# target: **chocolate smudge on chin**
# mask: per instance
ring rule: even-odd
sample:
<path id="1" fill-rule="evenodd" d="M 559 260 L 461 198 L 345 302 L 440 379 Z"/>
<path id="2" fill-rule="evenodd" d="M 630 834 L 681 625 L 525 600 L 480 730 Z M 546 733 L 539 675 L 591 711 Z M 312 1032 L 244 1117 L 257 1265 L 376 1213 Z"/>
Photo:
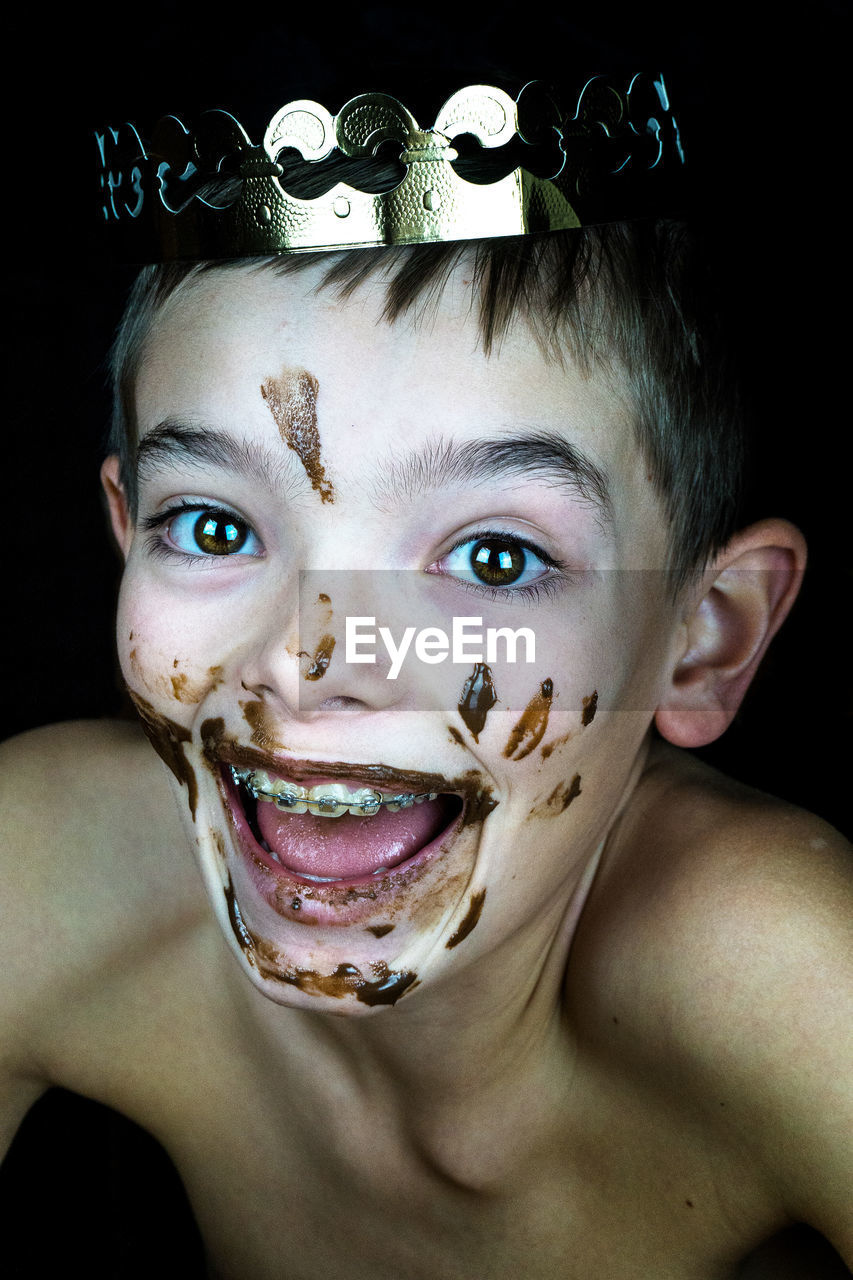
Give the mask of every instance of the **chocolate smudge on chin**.
<path id="1" fill-rule="evenodd" d="M 307 680 L 315 681 L 323 678 L 329 666 L 336 642 L 334 635 L 325 635 L 320 638 L 311 661 L 311 665 L 303 677 Z"/>
<path id="2" fill-rule="evenodd" d="M 188 794 L 188 802 L 192 818 L 195 819 L 198 794 L 197 782 L 193 768 L 185 756 L 184 745 L 191 741 L 191 732 L 184 726 L 176 723 L 161 715 L 145 700 L 129 688 L 129 693 L 139 715 L 143 730 L 157 753 L 181 785 L 186 785 Z"/>
<path id="3" fill-rule="evenodd" d="M 338 999 L 354 995 L 357 1000 L 370 1006 L 393 1005 L 410 988 L 416 983 L 417 975 L 410 971 L 391 971 L 383 961 L 373 965 L 374 979 L 368 979 L 358 967 L 350 963 L 341 963 L 332 974 L 322 974 L 317 971 L 290 967 L 280 968 L 280 957 L 273 947 L 252 935 L 242 922 L 233 892 L 226 889 L 230 919 L 236 936 L 249 961 L 264 978 L 292 986 L 308 994 L 329 996 Z"/>
<path id="4" fill-rule="evenodd" d="M 327 478 L 321 459 L 321 447 L 317 421 L 317 402 L 319 387 L 317 379 L 306 370 L 285 368 L 279 376 L 266 378 L 260 389 L 279 430 L 282 440 L 300 459 L 313 488 L 318 492 L 323 502 L 334 502 L 333 484 Z"/>
<path id="5" fill-rule="evenodd" d="M 229 920 L 233 932 L 250 965 L 255 968 L 257 967 L 256 949 L 257 941 L 243 921 L 233 888 L 233 884 L 229 874 L 227 885 L 223 887 L 227 905 Z"/>
<path id="6" fill-rule="evenodd" d="M 390 971 L 386 969 L 375 981 L 366 982 L 356 990 L 356 998 L 361 1002 L 374 1007 L 380 1005 L 394 1005 L 400 997 L 417 984 L 417 975 L 411 971 Z"/>
<path id="7" fill-rule="evenodd" d="M 484 729 L 488 712 L 499 700 L 496 693 L 490 667 L 483 663 L 476 663 L 471 674 L 465 682 L 458 706 L 458 712 L 472 735 L 475 742 L 479 742 L 479 735 Z"/>
<path id="8" fill-rule="evenodd" d="M 486 888 L 472 895 L 467 913 L 459 927 L 446 943 L 446 949 L 453 949 L 468 936 L 476 926 L 480 918 L 486 894 Z"/>
<path id="9" fill-rule="evenodd" d="M 581 724 L 585 727 L 589 725 L 595 717 L 598 701 L 598 694 L 596 689 L 592 694 L 583 698 L 582 709 Z"/>
<path id="10" fill-rule="evenodd" d="M 571 733 L 567 733 L 543 745 L 541 749 L 541 755 L 543 759 L 548 759 L 556 748 L 566 743 L 571 736 Z"/>
<path id="11" fill-rule="evenodd" d="M 504 753 L 504 757 L 522 760 L 532 752 L 541 741 L 546 731 L 553 698 L 553 681 L 549 678 L 541 683 L 539 692 L 531 700 L 511 732 Z"/>

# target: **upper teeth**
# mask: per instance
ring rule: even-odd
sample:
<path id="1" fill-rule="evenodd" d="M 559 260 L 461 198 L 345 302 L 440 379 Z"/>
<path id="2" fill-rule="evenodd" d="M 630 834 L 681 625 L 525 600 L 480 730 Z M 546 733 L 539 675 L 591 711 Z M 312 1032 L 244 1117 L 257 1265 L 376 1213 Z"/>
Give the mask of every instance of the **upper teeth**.
<path id="1" fill-rule="evenodd" d="M 347 812 L 359 816 L 373 816 L 383 806 L 392 812 L 436 798 L 438 793 L 412 793 L 384 794 L 371 788 L 361 788 L 354 792 L 343 784 L 321 784 L 315 787 L 305 788 L 284 780 L 271 778 L 264 770 L 239 770 L 232 766 L 231 771 L 234 781 L 243 783 L 256 799 L 275 803 L 278 808 L 294 814 L 309 812 L 318 816 L 337 817 Z"/>

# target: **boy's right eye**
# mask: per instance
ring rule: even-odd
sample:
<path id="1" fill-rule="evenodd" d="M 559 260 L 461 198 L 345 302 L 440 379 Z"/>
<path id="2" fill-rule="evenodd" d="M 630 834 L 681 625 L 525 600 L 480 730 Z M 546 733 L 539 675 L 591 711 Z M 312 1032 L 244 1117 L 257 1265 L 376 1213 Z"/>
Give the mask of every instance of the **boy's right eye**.
<path id="1" fill-rule="evenodd" d="M 229 555 L 243 550 L 247 542 L 255 537 L 247 525 L 232 514 L 219 511 L 209 511 L 201 513 L 185 512 L 171 520 L 167 526 L 170 537 L 180 550 L 190 553 L 197 552 L 218 556 Z"/>
<path id="2" fill-rule="evenodd" d="M 257 556 L 263 552 L 260 542 L 250 525 L 233 512 L 222 508 L 185 503 L 143 520 L 145 529 L 156 529 L 155 550 L 162 555 L 172 554 L 199 560 L 215 557 L 222 558 L 238 554 Z"/>

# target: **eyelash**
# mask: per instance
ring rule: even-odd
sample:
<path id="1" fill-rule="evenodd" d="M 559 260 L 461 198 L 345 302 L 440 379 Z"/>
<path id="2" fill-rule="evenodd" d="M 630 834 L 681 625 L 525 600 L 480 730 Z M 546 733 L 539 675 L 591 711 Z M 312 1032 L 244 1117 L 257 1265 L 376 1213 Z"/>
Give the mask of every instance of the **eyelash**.
<path id="1" fill-rule="evenodd" d="M 250 525 L 229 508 L 210 503 L 192 502 L 182 499 L 163 511 L 140 519 L 140 529 L 155 535 L 146 539 L 146 547 L 152 558 L 187 567 L 211 566 L 212 562 L 230 560 L 234 556 L 206 554 L 200 550 L 194 555 L 176 548 L 167 542 L 162 532 L 171 521 L 184 514 L 194 512 L 231 520 L 252 531 Z"/>
<path id="2" fill-rule="evenodd" d="M 515 587 L 511 585 L 503 588 L 453 577 L 445 572 L 436 576 L 451 577 L 454 582 L 465 590 L 492 601 L 533 603 L 546 598 L 552 599 L 558 596 L 566 586 L 572 575 L 567 566 L 554 558 L 534 543 L 524 538 L 500 529 L 475 530 L 459 540 L 440 558 L 445 561 L 456 550 L 469 544 L 494 539 L 512 543 L 536 556 L 547 567 L 556 571 L 554 575 Z"/>

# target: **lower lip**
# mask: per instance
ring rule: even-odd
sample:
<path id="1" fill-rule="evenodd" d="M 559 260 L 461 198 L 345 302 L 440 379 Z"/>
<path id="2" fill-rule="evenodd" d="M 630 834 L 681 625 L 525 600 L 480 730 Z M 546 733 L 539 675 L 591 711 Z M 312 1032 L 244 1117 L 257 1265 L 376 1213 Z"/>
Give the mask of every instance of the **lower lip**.
<path id="1" fill-rule="evenodd" d="M 307 880 L 278 863 L 256 841 L 245 816 L 236 786 L 227 767 L 220 775 L 220 784 L 236 836 L 243 863 L 258 894 L 276 913 L 296 923 L 349 925 L 379 913 L 387 915 L 388 908 L 395 903 L 401 890 L 407 889 L 421 879 L 433 866 L 438 855 L 447 850 L 458 832 L 464 816 L 464 807 L 449 825 L 411 857 L 379 875 L 325 882 Z"/>

